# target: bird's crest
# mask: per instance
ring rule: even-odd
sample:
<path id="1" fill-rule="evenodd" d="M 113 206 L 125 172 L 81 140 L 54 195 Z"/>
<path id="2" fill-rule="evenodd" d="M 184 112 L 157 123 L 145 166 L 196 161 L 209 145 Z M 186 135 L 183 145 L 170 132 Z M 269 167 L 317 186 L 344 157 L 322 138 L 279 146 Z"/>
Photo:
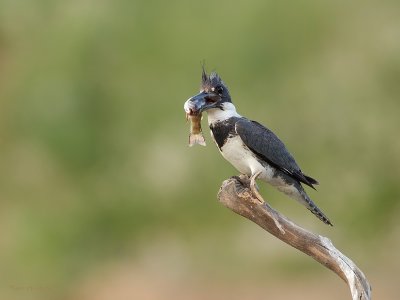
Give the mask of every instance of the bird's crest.
<path id="1" fill-rule="evenodd" d="M 225 86 L 224 82 L 222 80 L 219 75 L 215 72 L 211 72 L 210 75 L 207 75 L 204 64 L 203 66 L 202 64 L 202 77 L 201 90 L 209 91 L 211 88 L 216 87 L 219 85 L 221 85 Z"/>

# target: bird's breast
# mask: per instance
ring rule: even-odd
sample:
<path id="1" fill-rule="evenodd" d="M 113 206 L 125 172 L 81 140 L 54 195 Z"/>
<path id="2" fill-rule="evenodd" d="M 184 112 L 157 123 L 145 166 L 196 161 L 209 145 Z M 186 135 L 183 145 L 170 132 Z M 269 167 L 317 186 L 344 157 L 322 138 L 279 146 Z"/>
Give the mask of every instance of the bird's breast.
<path id="1" fill-rule="evenodd" d="M 225 143 L 221 148 L 220 151 L 224 158 L 230 162 L 237 170 L 243 174 L 250 176 L 260 171 L 261 173 L 259 178 L 269 182 L 274 175 L 274 169 L 267 165 L 263 164 L 258 160 L 256 156 L 243 142 L 240 136 L 236 135 L 228 137 Z"/>
<path id="2" fill-rule="evenodd" d="M 235 129 L 235 123 L 237 119 L 237 118 L 232 117 L 234 118 L 229 118 L 225 120 L 212 123 L 210 125 L 211 134 L 217 145 L 220 150 L 225 144 L 228 138 L 234 134 L 236 134 Z"/>

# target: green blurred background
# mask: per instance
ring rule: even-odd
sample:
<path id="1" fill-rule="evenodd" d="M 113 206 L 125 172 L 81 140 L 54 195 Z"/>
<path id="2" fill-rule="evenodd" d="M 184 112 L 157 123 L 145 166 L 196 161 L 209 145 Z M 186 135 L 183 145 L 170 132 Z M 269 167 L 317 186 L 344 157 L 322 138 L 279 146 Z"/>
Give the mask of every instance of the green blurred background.
<path id="1" fill-rule="evenodd" d="M 400 151 L 400 5 L 398 1 L 219 1 L 140 1 L 112 0 L 30 1 L 1 0 L 0 8 L 0 299 L 350 299 L 348 288 L 336 275 L 218 204 L 216 194 L 222 181 L 237 173 L 220 155 L 206 130 L 207 147 L 187 147 L 189 126 L 185 121 L 183 106 L 185 100 L 197 92 L 200 84 L 201 61 L 205 60 L 208 69 L 218 71 L 228 86 L 239 113 L 261 122 L 276 132 L 284 141 L 306 173 L 320 180 L 319 192 L 310 191 L 310 195 L 336 225 L 332 228 L 324 225 L 301 206 L 263 184 L 262 192 L 274 207 L 302 226 L 332 239 L 335 245 L 358 264 L 370 280 L 376 299 L 393 299 L 400 291 L 398 280 L 400 241 L 399 205 Z"/>

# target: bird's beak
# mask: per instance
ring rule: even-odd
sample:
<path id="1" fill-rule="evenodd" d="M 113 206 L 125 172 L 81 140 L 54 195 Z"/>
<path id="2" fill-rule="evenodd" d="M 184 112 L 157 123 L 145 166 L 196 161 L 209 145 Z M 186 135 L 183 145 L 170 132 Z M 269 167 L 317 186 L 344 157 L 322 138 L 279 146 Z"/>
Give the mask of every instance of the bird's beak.
<path id="1" fill-rule="evenodd" d="M 219 95 L 213 93 L 209 93 L 205 91 L 203 91 L 198 94 L 190 98 L 186 101 L 184 105 L 184 109 L 187 114 L 198 114 L 209 109 L 214 108 L 215 108 L 220 97 Z"/>

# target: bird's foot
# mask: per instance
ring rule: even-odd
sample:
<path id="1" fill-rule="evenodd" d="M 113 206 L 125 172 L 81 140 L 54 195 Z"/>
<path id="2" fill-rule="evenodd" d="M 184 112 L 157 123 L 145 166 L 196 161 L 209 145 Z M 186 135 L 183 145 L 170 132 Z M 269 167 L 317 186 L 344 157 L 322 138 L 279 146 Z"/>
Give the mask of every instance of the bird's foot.
<path id="1" fill-rule="evenodd" d="M 257 172 L 257 173 L 250 177 L 250 188 L 253 194 L 260 202 L 260 203 L 264 203 L 264 200 L 260 194 L 259 191 L 256 181 L 257 177 L 261 174 L 261 171 Z"/>
<path id="2" fill-rule="evenodd" d="M 266 210 L 268 214 L 274 222 L 277 227 L 282 234 L 285 234 L 285 231 L 282 226 L 278 220 L 278 217 L 275 212 L 264 200 L 259 192 L 258 186 L 257 185 L 256 180 L 261 173 L 261 171 L 258 172 L 250 177 L 250 187 L 251 191 L 256 198 L 260 201 L 260 203 L 264 205 Z"/>

